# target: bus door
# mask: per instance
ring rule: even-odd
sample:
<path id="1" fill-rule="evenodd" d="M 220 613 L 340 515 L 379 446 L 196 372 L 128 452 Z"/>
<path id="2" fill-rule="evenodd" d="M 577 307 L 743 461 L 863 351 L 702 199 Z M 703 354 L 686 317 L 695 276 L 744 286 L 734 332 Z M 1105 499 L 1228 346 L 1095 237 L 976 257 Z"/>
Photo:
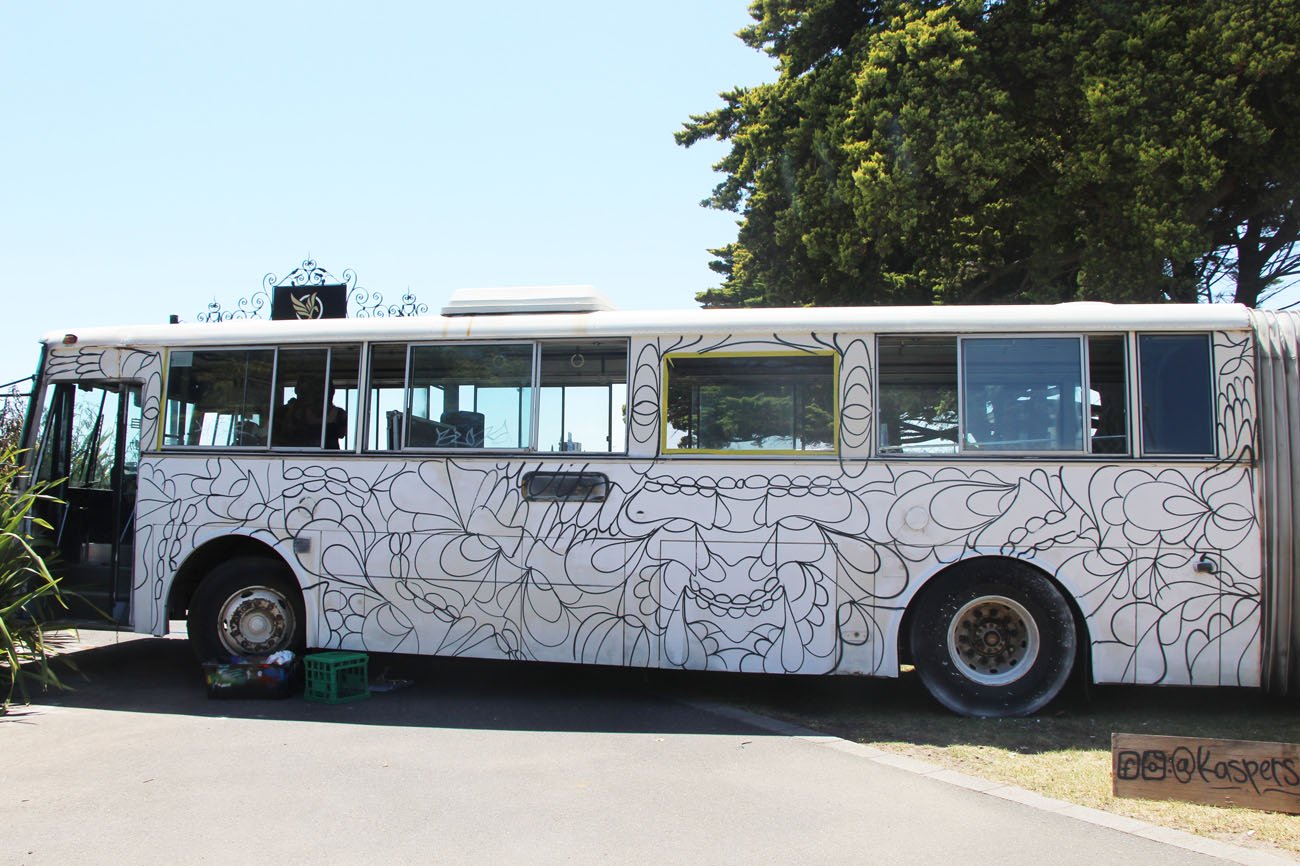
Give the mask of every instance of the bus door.
<path id="1" fill-rule="evenodd" d="M 48 387 L 43 425 L 35 456 L 36 478 L 59 483 L 51 492 L 61 502 L 43 503 L 39 511 L 52 528 L 45 531 L 56 554 L 50 563 L 52 572 L 62 579 L 61 588 L 77 596 L 68 600 L 70 617 L 90 625 L 130 625 L 135 505 L 140 457 L 141 397 L 139 384 L 115 382 L 55 383 Z"/>

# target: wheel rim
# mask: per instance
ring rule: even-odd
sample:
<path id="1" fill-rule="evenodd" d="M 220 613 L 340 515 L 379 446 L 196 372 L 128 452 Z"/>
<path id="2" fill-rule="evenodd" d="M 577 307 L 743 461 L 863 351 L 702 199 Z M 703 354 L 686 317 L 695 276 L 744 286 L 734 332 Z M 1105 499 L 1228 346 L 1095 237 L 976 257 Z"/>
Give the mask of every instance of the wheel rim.
<path id="1" fill-rule="evenodd" d="M 226 599 L 219 612 L 218 634 L 223 647 L 234 655 L 265 655 L 287 648 L 295 629 L 294 613 L 288 600 L 281 592 L 265 586 L 243 588 Z"/>
<path id="2" fill-rule="evenodd" d="M 1032 668 L 1040 649 L 1039 632 L 1034 618 L 1023 605 L 1005 596 L 990 595 L 978 598 L 964 605 L 952 618 L 948 631 L 948 648 L 951 659 L 965 677 L 980 684 L 993 686 L 1006 685 L 1020 679 Z"/>

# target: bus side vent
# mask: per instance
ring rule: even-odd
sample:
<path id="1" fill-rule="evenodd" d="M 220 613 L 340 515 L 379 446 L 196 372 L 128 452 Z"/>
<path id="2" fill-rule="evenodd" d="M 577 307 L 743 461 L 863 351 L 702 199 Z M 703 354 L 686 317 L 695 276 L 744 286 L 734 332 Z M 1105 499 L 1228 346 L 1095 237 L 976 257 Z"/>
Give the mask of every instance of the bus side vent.
<path id="1" fill-rule="evenodd" d="M 559 501 L 602 502 L 607 498 L 608 486 L 608 477 L 602 473 L 592 472 L 564 471 L 548 472 L 539 471 L 527 473 L 524 477 L 523 482 L 525 498 L 530 501 Z"/>

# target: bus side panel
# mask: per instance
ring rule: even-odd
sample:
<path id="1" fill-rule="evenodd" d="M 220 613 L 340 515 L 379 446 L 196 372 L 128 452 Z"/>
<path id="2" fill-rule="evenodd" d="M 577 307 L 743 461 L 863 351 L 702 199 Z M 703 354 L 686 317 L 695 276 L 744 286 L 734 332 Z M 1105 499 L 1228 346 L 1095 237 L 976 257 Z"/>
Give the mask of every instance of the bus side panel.
<path id="1" fill-rule="evenodd" d="M 1216 510 L 1215 523 L 1236 527 L 1228 545 L 1219 550 L 1217 557 L 1222 595 L 1220 599 L 1218 639 L 1222 685 L 1260 686 L 1263 682 L 1264 544 L 1265 529 L 1259 435 L 1261 411 L 1278 412 L 1276 405 L 1261 406 L 1259 399 L 1255 332 L 1240 333 L 1220 332 L 1214 335 L 1214 360 L 1216 367 L 1218 425 L 1221 432 L 1220 452 L 1231 462 L 1222 479 L 1212 475 L 1206 490 L 1222 491 L 1225 479 L 1231 481 L 1237 498 L 1228 510 Z"/>
<path id="2" fill-rule="evenodd" d="M 1215 476 L 1213 502 L 1205 500 L 1206 472 L 1077 466 L 1052 472 L 1000 465 L 963 473 L 950 469 L 868 470 L 846 486 L 827 478 L 746 475 L 742 487 L 718 464 L 695 463 L 693 478 L 611 465 L 608 473 L 618 493 L 607 501 L 564 508 L 522 499 L 517 481 L 526 464 L 443 460 L 414 463 L 343 459 L 327 467 L 303 461 L 170 458 L 150 462 L 141 480 L 141 532 L 145 601 L 161 615 L 166 583 L 188 550 L 219 532 L 247 532 L 289 551 L 294 537 L 319 539 L 320 556 L 293 559 L 303 586 L 319 586 L 318 641 L 327 647 L 713 669 L 816 673 L 837 670 L 890 675 L 898 618 L 925 577 L 966 556 L 993 554 L 1026 559 L 1055 575 L 1087 616 L 1099 681 L 1250 685 L 1250 667 L 1220 664 L 1220 655 L 1250 656 L 1258 598 L 1244 574 L 1256 533 L 1214 519 L 1250 505 L 1249 473 Z M 1196 570 L 1207 551 L 1231 566 L 1210 574 Z"/>
<path id="3" fill-rule="evenodd" d="M 392 459 L 325 453 L 313 458 L 201 454 L 153 459 L 149 487 L 141 490 L 140 598 L 160 612 L 172 574 L 204 526 L 238 526 L 284 551 L 301 534 L 320 539 L 320 555 L 293 559 L 323 646 L 708 669 L 895 674 L 898 627 L 908 602 L 923 583 L 950 563 L 976 554 L 1023 558 L 1047 571 L 1077 603 L 1091 632 L 1095 676 L 1101 681 L 1252 685 L 1258 682 L 1259 541 L 1253 469 L 1239 459 L 1250 438 L 1252 405 L 1227 399 L 1252 375 L 1237 340 L 1216 341 L 1221 408 L 1220 429 L 1228 461 L 963 460 L 692 457 L 656 461 L 584 455 L 584 462 L 492 455 Z M 600 501 L 564 502 L 528 499 L 522 482 L 529 471 L 575 470 L 605 472 L 609 489 Z M 656 346 L 634 346 L 637 373 L 630 387 L 645 447 L 653 446 L 651 414 L 659 369 Z M 1226 567 L 1203 568 L 1205 555 Z M 815 343 L 860 346 L 860 340 Z M 867 370 L 864 361 L 840 369 Z"/>

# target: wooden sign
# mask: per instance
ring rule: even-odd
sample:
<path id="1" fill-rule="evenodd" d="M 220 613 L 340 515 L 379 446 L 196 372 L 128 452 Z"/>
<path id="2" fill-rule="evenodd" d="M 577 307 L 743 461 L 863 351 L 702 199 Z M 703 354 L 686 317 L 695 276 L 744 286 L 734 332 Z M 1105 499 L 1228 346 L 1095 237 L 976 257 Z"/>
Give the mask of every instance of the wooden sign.
<path id="1" fill-rule="evenodd" d="M 1300 744 L 1140 735 L 1117 733 L 1112 735 L 1112 762 L 1113 792 L 1115 796 L 1183 801 L 1300 814 Z"/>

